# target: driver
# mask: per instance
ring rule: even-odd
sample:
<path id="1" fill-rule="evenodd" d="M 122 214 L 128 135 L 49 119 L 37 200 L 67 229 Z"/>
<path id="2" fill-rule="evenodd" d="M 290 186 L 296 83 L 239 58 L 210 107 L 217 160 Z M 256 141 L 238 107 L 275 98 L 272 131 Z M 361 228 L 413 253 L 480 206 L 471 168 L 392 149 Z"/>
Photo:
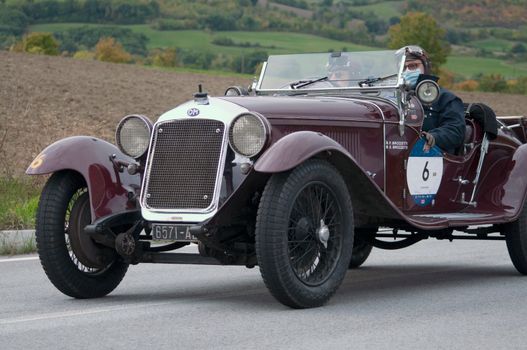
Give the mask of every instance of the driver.
<path id="1" fill-rule="evenodd" d="M 448 153 L 454 154 L 456 149 L 463 145 L 465 130 L 464 106 L 462 100 L 451 92 L 440 87 L 440 94 L 438 100 L 430 106 L 423 106 L 424 112 L 424 117 L 422 133 L 426 140 L 426 143 L 423 149 L 426 152 L 436 144 L 443 150 Z M 406 46 L 396 51 L 399 53 L 403 50 L 405 54 L 406 58 L 404 65 L 403 77 L 410 88 L 414 89 L 419 81 L 426 79 L 438 80 L 437 76 L 431 76 L 431 63 L 428 55 L 425 50 L 417 46 Z"/>
<path id="2" fill-rule="evenodd" d="M 348 56 L 343 55 L 339 56 L 335 56 L 332 54 L 329 59 L 328 66 L 328 80 L 333 86 L 338 87 L 347 87 L 351 86 L 351 81 L 355 79 L 360 73 L 360 69 L 359 65 L 350 61 Z"/>

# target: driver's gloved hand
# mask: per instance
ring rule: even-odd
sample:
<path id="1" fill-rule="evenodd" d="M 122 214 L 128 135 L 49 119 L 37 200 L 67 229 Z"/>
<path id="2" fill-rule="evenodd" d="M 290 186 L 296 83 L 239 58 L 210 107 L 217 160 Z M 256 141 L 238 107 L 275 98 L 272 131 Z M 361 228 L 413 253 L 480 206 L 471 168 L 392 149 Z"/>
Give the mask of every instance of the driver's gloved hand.
<path id="1" fill-rule="evenodd" d="M 435 139 L 433 135 L 427 132 L 422 132 L 422 136 L 426 139 L 426 142 L 423 148 L 423 151 L 428 152 L 435 144 Z"/>

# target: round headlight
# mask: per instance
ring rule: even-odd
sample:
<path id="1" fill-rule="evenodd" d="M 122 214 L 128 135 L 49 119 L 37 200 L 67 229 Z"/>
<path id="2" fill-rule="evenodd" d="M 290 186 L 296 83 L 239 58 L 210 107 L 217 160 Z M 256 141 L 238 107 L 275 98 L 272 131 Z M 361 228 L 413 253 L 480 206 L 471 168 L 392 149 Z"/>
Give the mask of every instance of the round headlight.
<path id="1" fill-rule="evenodd" d="M 241 96 L 248 95 L 248 92 L 246 88 L 243 88 L 239 86 L 229 86 L 231 87 L 227 88 L 224 94 L 226 96 Z"/>
<path id="2" fill-rule="evenodd" d="M 424 104 L 429 105 L 433 103 L 438 100 L 439 94 L 439 87 L 437 83 L 431 80 L 424 80 L 418 84 L 416 88 L 416 93 L 420 101 Z"/>
<path id="3" fill-rule="evenodd" d="M 118 124 L 116 132 L 116 143 L 120 150 L 127 155 L 134 158 L 139 158 L 143 156 L 148 149 L 152 127 L 152 124 L 149 119 L 143 116 L 135 115 L 130 115 L 123 118 Z"/>
<path id="4" fill-rule="evenodd" d="M 254 114 L 241 114 L 232 121 L 229 131 L 229 141 L 232 148 L 238 153 L 247 157 L 251 157 L 257 155 L 263 148 L 267 140 L 267 128 L 263 118 Z"/>

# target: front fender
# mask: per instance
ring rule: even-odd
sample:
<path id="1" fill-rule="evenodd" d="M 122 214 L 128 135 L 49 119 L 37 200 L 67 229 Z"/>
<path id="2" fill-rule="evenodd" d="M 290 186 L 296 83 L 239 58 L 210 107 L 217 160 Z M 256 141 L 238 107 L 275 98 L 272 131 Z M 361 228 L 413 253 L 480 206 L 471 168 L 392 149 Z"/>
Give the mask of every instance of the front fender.
<path id="1" fill-rule="evenodd" d="M 58 171 L 71 170 L 80 174 L 86 181 L 90 195 L 92 220 L 115 213 L 136 208 L 135 201 L 129 200 L 128 193 L 139 187 L 141 179 L 139 175 L 130 175 L 126 172 L 119 173 L 110 159 L 111 154 L 116 154 L 116 159 L 133 163 L 133 159 L 123 154 L 116 146 L 103 140 L 92 137 L 82 136 L 76 136 L 60 140 L 48 146 L 35 158 L 25 172 L 29 175 L 39 175 L 53 173 Z"/>
<path id="2" fill-rule="evenodd" d="M 306 160 L 321 152 L 334 150 L 345 154 L 351 158 L 351 156 L 342 146 L 332 139 L 320 133 L 309 131 L 300 131 L 285 136 L 272 145 L 270 148 L 265 151 L 255 164 L 254 169 L 259 172 L 268 173 L 273 173 L 291 170 Z"/>
<path id="3" fill-rule="evenodd" d="M 254 167 L 255 171 L 263 173 L 276 173 L 291 170 L 313 156 L 325 153 L 324 157 L 338 169 L 347 183 L 355 210 L 356 220 L 360 217 L 377 217 L 397 219 L 401 219 L 405 217 L 394 205 L 381 189 L 358 163 L 350 153 L 334 140 L 320 133 L 308 131 L 303 131 L 290 134 L 282 138 L 274 144 L 259 158 Z"/>

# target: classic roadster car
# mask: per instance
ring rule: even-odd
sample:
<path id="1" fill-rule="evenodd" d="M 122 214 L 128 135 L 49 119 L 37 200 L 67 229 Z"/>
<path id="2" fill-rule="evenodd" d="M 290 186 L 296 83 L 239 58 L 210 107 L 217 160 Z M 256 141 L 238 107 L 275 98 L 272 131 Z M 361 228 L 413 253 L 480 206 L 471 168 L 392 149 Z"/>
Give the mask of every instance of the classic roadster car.
<path id="1" fill-rule="evenodd" d="M 265 284 L 277 301 L 294 308 L 318 307 L 331 299 L 348 270 L 364 263 L 373 248 L 400 249 L 427 238 L 448 239 L 505 240 L 514 266 L 522 274 L 527 274 L 527 213 L 525 207 L 527 179 L 527 117 L 479 117 L 468 108 L 464 146 L 451 155 L 435 147 L 425 153 L 421 133 L 424 115 L 422 106 L 436 101 L 440 89 L 433 80 L 423 80 L 412 90 L 402 77 L 405 55 L 396 51 L 377 51 L 282 55 L 270 56 L 250 89 L 230 87 L 224 96 L 212 97 L 200 90 L 193 99 L 163 114 L 154 124 L 143 115 L 127 115 L 116 127 L 116 146 L 95 137 L 79 136 L 62 139 L 44 149 L 27 168 L 27 175 L 52 174 L 43 189 L 37 213 L 36 234 L 39 257 L 49 279 L 62 293 L 75 298 L 103 297 L 118 286 L 130 264 L 149 263 L 241 265 L 251 267 L 258 265 Z M 329 77 L 327 70 L 332 61 L 345 58 L 351 73 L 345 79 Z M 196 254 L 176 252 L 188 244 L 197 244 Z M 492 137 L 487 123 L 498 125 Z"/>

